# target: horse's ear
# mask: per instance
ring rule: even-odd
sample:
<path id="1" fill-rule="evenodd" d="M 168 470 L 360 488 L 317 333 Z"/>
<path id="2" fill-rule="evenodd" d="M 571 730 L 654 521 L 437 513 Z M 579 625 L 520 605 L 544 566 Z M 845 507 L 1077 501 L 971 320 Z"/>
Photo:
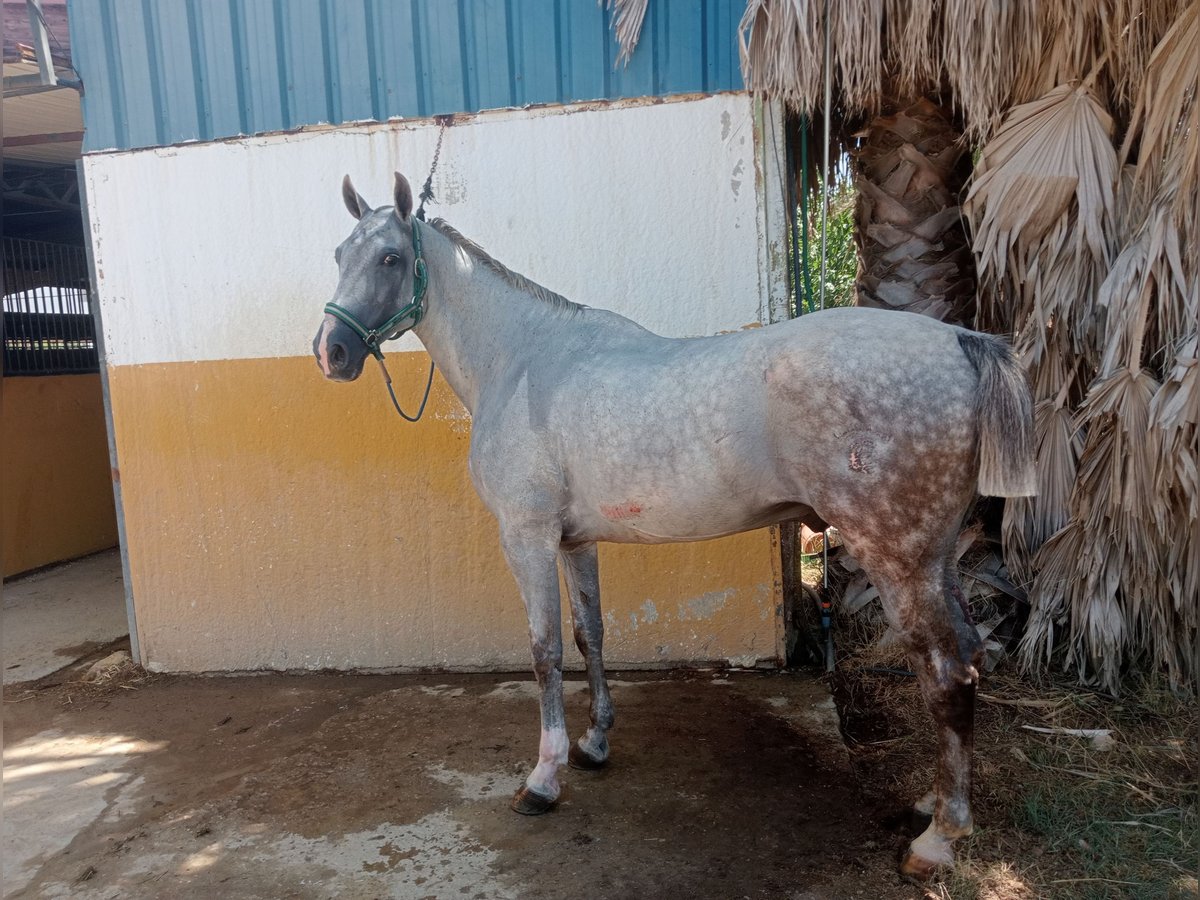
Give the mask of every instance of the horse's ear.
<path id="1" fill-rule="evenodd" d="M 394 198 L 395 212 L 398 218 L 403 222 L 407 222 L 413 207 L 413 196 L 408 180 L 399 172 L 395 172 Z"/>
<path id="2" fill-rule="evenodd" d="M 350 176 L 346 174 L 342 183 L 342 193 L 344 202 L 349 212 L 354 218 L 360 219 L 372 210 L 353 186 Z"/>

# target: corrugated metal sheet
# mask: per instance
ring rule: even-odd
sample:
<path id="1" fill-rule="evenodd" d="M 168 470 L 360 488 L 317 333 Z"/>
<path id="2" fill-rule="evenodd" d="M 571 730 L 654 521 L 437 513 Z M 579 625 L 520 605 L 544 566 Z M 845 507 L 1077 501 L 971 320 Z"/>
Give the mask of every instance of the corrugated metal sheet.
<path id="1" fill-rule="evenodd" d="M 84 82 L 85 151 L 142 147 L 290 129 L 305 125 L 408 117 L 545 103 L 741 89 L 736 30 L 744 4 L 734 0 L 651 0 L 639 46 L 628 66 L 614 67 L 618 49 L 609 27 L 609 14 L 596 0 L 72 0 L 69 7 L 74 63 Z"/>

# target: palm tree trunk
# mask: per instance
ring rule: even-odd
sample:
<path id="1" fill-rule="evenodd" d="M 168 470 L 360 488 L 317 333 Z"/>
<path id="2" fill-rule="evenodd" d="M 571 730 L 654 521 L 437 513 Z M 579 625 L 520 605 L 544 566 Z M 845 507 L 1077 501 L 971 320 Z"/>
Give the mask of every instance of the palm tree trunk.
<path id="1" fill-rule="evenodd" d="M 859 252 L 857 285 L 857 305 L 917 312 L 956 324 L 973 325 L 975 314 L 975 268 L 958 203 L 972 165 L 961 131 L 950 109 L 923 97 L 899 97 L 887 91 L 880 113 L 858 135 L 862 144 L 852 151 L 855 184 L 858 191 L 855 237 Z"/>

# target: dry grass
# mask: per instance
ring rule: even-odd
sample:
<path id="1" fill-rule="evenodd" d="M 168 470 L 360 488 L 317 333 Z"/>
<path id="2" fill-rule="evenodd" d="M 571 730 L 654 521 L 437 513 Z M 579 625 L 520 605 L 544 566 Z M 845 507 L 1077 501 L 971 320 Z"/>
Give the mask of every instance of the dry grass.
<path id="1" fill-rule="evenodd" d="M 960 843 L 957 867 L 927 889 L 927 897 L 942 900 L 1006 900 L 1044 898 L 1187 898 L 1196 896 L 1196 859 L 1200 849 L 1200 797 L 1196 748 L 1200 729 L 1200 710 L 1190 697 L 1173 692 L 1164 680 L 1130 682 L 1123 699 L 1080 688 L 1061 677 L 1031 681 L 1017 673 L 1010 657 L 982 679 L 977 703 L 974 802 L 976 833 Z M 855 771 L 865 796 L 895 810 L 924 793 L 932 779 L 936 740 L 915 679 L 907 675 L 908 661 L 898 645 L 883 640 L 887 630 L 875 602 L 854 613 L 835 601 L 835 633 L 838 649 L 838 672 L 832 679 Z M 1004 604 L 1005 594 L 973 592 L 972 610 L 978 619 Z M 855 576 L 841 567 L 837 553 L 830 567 L 831 595 L 839 599 Z M 987 557 L 986 542 L 968 545 L 962 556 L 962 569 L 969 572 Z M 802 575 L 807 584 L 820 585 L 823 575 L 818 558 L 802 561 Z M 1067 731 L 1109 731 L 1110 750 L 1085 736 Z"/>
<path id="2" fill-rule="evenodd" d="M 85 678 L 91 665 L 115 649 L 128 649 L 126 641 L 119 641 L 112 645 L 97 649 L 80 663 L 46 676 L 26 687 L 20 686 L 4 692 L 4 703 L 20 703 L 32 700 L 44 691 L 54 689 L 62 707 L 70 708 L 106 702 L 108 698 L 120 691 L 137 691 L 150 684 L 169 679 L 170 675 L 149 672 L 129 659 L 105 668 L 90 678 Z"/>
<path id="3" fill-rule="evenodd" d="M 1123 703 L 1058 681 L 1035 686 L 1009 673 L 984 678 L 977 710 L 974 801 L 975 833 L 960 843 L 956 868 L 928 889 L 927 897 L 960 900 L 971 898 L 1159 898 L 1195 896 L 1198 815 L 1195 737 L 1198 724 L 1196 706 L 1171 693 L 1164 684 L 1145 683 Z M 887 796 L 899 805 L 919 797 L 931 783 L 934 736 L 914 679 L 879 671 L 904 664 L 895 651 L 872 649 L 843 655 L 838 667 L 861 686 L 855 692 L 860 702 L 869 697 L 886 723 L 878 739 L 851 745 L 852 761 L 866 796 Z M 1085 737 L 1028 731 L 1023 724 L 1052 729 L 1109 729 L 1116 739 L 1113 749 L 1098 752 Z"/>

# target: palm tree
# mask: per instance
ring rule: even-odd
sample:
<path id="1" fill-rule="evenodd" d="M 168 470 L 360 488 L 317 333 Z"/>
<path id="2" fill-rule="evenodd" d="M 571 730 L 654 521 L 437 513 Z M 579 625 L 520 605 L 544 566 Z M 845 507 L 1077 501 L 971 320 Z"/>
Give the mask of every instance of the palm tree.
<path id="1" fill-rule="evenodd" d="M 1031 613 L 1019 655 L 1033 669 L 1058 660 L 1085 681 L 1116 691 L 1122 672 L 1133 665 L 1165 673 L 1177 685 L 1200 677 L 1196 639 L 1200 584 L 1199 368 L 1197 342 L 1200 294 L 1200 3 L 1195 0 L 1048 0 L 1036 3 L 974 0 L 749 0 L 741 26 L 743 75 L 752 90 L 783 100 L 793 111 L 818 121 L 824 114 L 824 35 L 829 28 L 833 129 L 853 155 L 857 191 L 858 303 L 912 310 L 1012 337 L 1027 367 L 1037 400 L 1038 496 L 1006 503 L 1003 531 L 1008 570 L 1028 589 Z M 648 0 L 609 0 L 624 53 L 635 47 Z"/>

